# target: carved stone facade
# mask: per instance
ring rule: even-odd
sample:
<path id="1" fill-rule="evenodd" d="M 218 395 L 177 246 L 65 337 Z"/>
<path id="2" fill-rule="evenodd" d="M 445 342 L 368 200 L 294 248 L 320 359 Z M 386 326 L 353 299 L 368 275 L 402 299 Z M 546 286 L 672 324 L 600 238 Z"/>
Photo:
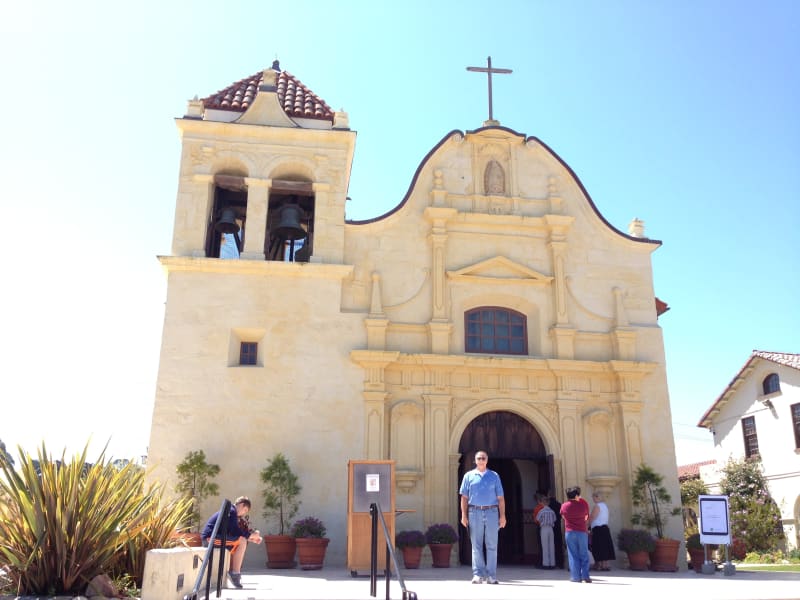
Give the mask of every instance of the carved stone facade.
<path id="1" fill-rule="evenodd" d="M 457 484 L 477 448 L 463 447 L 484 435 L 491 462 L 514 474 L 515 505 L 512 524 L 522 530 L 536 490 L 551 487 L 560 498 L 566 486 L 575 484 L 607 493 L 613 530 L 629 524 L 629 481 L 637 465 L 644 461 L 665 474 L 678 498 L 662 335 L 658 325 L 650 255 L 660 242 L 621 233 L 603 219 L 572 171 L 543 143 L 500 126 L 447 135 L 428 155 L 415 174 L 410 190 L 393 211 L 370 221 L 346 222 L 344 213 L 355 134 L 346 128 L 302 127 L 272 108 L 266 88 L 238 123 L 188 117 L 177 120 L 183 139 L 172 256 L 159 257 L 170 278 L 150 451 L 153 478 L 173 482 L 175 466 L 190 450 L 201 449 L 222 468 L 218 481 L 228 498 L 247 493 L 254 501 L 253 518 L 262 531 L 258 472 L 277 451 L 287 455 L 303 486 L 301 513 L 323 518 L 330 533 L 329 562 L 344 565 L 348 459 L 395 459 L 397 507 L 413 511 L 398 518 L 397 528 L 422 528 L 434 522 L 458 523 Z M 313 205 L 313 243 L 307 263 L 264 260 L 275 196 L 299 189 Z M 239 260 L 208 257 L 206 239 L 212 223 L 216 175 L 242 176 L 246 190 L 246 235 Z M 474 424 L 488 414 L 515 426 L 520 441 L 504 439 L 508 431 L 475 430 Z M 241 342 L 257 344 L 255 364 L 240 364 Z M 511 553 L 530 554 L 527 530 Z M 468 347 L 473 344 L 498 344 L 495 352 Z M 502 323 L 510 314 L 521 324 L 508 328 Z M 667 529 L 677 538 L 680 522 Z M 202 508 L 210 513 L 219 499 Z"/>

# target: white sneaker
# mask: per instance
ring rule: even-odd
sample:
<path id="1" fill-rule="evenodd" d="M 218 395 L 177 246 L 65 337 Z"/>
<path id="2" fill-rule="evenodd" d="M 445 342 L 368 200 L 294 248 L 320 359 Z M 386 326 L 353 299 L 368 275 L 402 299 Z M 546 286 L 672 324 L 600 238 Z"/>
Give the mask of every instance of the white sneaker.
<path id="1" fill-rule="evenodd" d="M 476 575 L 475 577 L 474 575 L 471 581 L 472 584 L 479 584 L 483 583 L 483 578 L 480 577 Z"/>
<path id="2" fill-rule="evenodd" d="M 491 584 L 497 584 L 499 583 L 497 579 L 491 576 L 486 579 L 486 583 Z"/>

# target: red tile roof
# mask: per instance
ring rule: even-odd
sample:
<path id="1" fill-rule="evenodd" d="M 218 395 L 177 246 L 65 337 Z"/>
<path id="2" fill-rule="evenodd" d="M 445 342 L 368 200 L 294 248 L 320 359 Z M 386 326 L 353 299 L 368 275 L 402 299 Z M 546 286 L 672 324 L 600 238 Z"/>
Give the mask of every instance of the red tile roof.
<path id="1" fill-rule="evenodd" d="M 272 68 L 278 72 L 276 85 L 278 98 L 285 112 L 291 117 L 327 120 L 333 121 L 334 115 L 329 105 L 315 94 L 297 78 L 285 71 L 280 71 L 279 62 L 274 61 Z M 263 78 L 263 70 L 253 75 L 236 82 L 212 95 L 202 99 L 205 109 L 211 109 L 245 112 L 255 99 Z"/>
<path id="2" fill-rule="evenodd" d="M 745 372 L 755 360 L 760 359 L 766 360 L 792 368 L 800 370 L 800 354 L 772 352 L 754 350 L 748 360 L 712 405 L 705 413 L 699 422 L 697 427 L 710 427 L 710 417 L 713 413 L 717 412 L 726 399 L 729 392 L 733 387 L 736 381 L 742 377 Z"/>
<path id="3" fill-rule="evenodd" d="M 669 310 L 669 307 L 667 303 L 663 301 L 656 297 L 655 300 L 657 316 L 660 316 Z"/>
<path id="4" fill-rule="evenodd" d="M 770 361 L 800 370 L 800 354 L 770 352 L 753 350 L 753 355 Z"/>
<path id="5" fill-rule="evenodd" d="M 678 476 L 680 482 L 688 479 L 698 478 L 700 474 L 700 467 L 716 463 L 716 460 L 708 460 L 681 466 L 678 466 Z"/>

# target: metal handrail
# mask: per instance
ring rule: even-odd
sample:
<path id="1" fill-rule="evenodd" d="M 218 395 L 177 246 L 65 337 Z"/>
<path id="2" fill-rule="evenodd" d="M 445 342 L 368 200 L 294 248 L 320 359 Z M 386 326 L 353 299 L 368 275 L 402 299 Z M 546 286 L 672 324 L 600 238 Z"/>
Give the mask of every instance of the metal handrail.
<path id="1" fill-rule="evenodd" d="M 230 500 L 225 499 L 222 503 L 216 522 L 214 526 L 206 552 L 191 593 L 183 596 L 183 600 L 198 600 L 198 593 L 202 584 L 204 575 L 206 576 L 205 594 L 204 599 L 210 599 L 211 574 L 213 567 L 213 554 L 215 547 L 214 541 L 220 536 L 219 563 L 217 575 L 216 598 L 221 597 L 222 582 L 224 577 L 224 567 L 228 528 L 228 517 L 232 504 Z"/>
<path id="2" fill-rule="evenodd" d="M 407 589 L 394 550 L 394 542 L 391 538 L 390 533 L 378 502 L 370 504 L 371 524 L 372 528 L 370 552 L 371 556 L 370 573 L 370 595 L 375 598 L 377 594 L 377 548 L 378 544 L 377 525 L 380 520 L 386 547 L 386 566 L 385 570 L 386 588 L 386 600 L 390 600 L 390 592 L 391 570 L 388 566 L 391 559 L 402 593 L 402 600 L 418 600 L 416 593 Z"/>

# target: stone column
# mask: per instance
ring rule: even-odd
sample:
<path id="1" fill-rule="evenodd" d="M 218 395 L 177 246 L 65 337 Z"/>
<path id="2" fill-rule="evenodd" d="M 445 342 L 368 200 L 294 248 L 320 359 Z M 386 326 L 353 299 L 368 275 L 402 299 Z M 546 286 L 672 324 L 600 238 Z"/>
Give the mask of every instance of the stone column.
<path id="1" fill-rule="evenodd" d="M 451 504 L 457 492 L 450 477 L 450 456 L 449 451 L 451 408 L 452 397 L 448 394 L 423 394 L 425 413 L 424 437 L 425 443 L 425 519 L 433 523 L 449 521 L 452 511 Z"/>
<path id="2" fill-rule="evenodd" d="M 208 227 L 209 216 L 213 199 L 213 176 L 205 174 L 196 174 L 190 177 L 181 178 L 180 185 L 176 201 L 175 222 L 173 236 L 172 253 L 176 256 L 182 256 L 205 257 L 205 239 Z"/>
<path id="3" fill-rule="evenodd" d="M 381 296 L 380 276 L 377 272 L 373 272 L 372 277 L 372 288 L 370 312 L 365 319 L 365 324 L 367 331 L 367 348 L 370 350 L 385 350 L 386 346 L 386 338 L 389 321 L 383 310 Z"/>
<path id="4" fill-rule="evenodd" d="M 441 208 L 427 207 L 425 211 L 425 217 L 433 224 L 430 236 L 432 251 L 432 317 L 429 327 L 431 342 L 431 352 L 435 354 L 449 354 L 449 345 L 452 326 L 450 319 L 449 295 L 447 287 L 446 265 L 447 221 L 455 215 L 457 211 L 451 208 Z"/>
<path id="5" fill-rule="evenodd" d="M 574 358 L 574 345 L 575 329 L 570 325 L 568 312 L 565 265 L 567 246 L 567 232 L 575 218 L 556 215 L 546 215 L 545 220 L 549 227 L 549 236 L 548 245 L 551 255 L 553 278 L 554 325 L 551 329 L 556 358 L 570 360 Z"/>
<path id="6" fill-rule="evenodd" d="M 365 402 L 365 445 L 364 449 L 366 460 L 384 460 L 388 455 L 388 442 L 386 432 L 386 404 L 389 394 L 385 392 L 374 392 L 364 391 L 363 395 Z"/>
<path id="7" fill-rule="evenodd" d="M 566 487 L 578 485 L 584 480 L 586 473 L 583 459 L 584 453 L 583 427 L 579 412 L 580 402 L 570 398 L 569 394 L 565 395 L 561 392 L 557 392 L 561 446 L 563 450 L 563 482 Z"/>
<path id="8" fill-rule="evenodd" d="M 266 237 L 266 227 L 271 180 L 247 177 L 245 182 L 248 186 L 245 240 L 241 258 L 251 260 L 265 260 L 264 248 Z"/>
<path id="9" fill-rule="evenodd" d="M 629 326 L 629 322 L 623 302 L 623 291 L 619 288 L 615 287 L 613 291 L 615 303 L 615 325 L 612 338 L 615 358 L 619 360 L 635 360 L 636 356 L 636 350 L 637 334 L 635 329 Z"/>
<path id="10" fill-rule="evenodd" d="M 353 350 L 350 355 L 352 360 L 365 370 L 365 379 L 363 392 L 365 417 L 364 432 L 364 453 L 367 458 L 373 460 L 381 460 L 388 458 L 388 429 L 386 405 L 390 397 L 386 389 L 385 376 L 385 370 L 386 366 L 396 361 L 400 353 L 395 352 L 376 352 L 368 350 Z"/>

